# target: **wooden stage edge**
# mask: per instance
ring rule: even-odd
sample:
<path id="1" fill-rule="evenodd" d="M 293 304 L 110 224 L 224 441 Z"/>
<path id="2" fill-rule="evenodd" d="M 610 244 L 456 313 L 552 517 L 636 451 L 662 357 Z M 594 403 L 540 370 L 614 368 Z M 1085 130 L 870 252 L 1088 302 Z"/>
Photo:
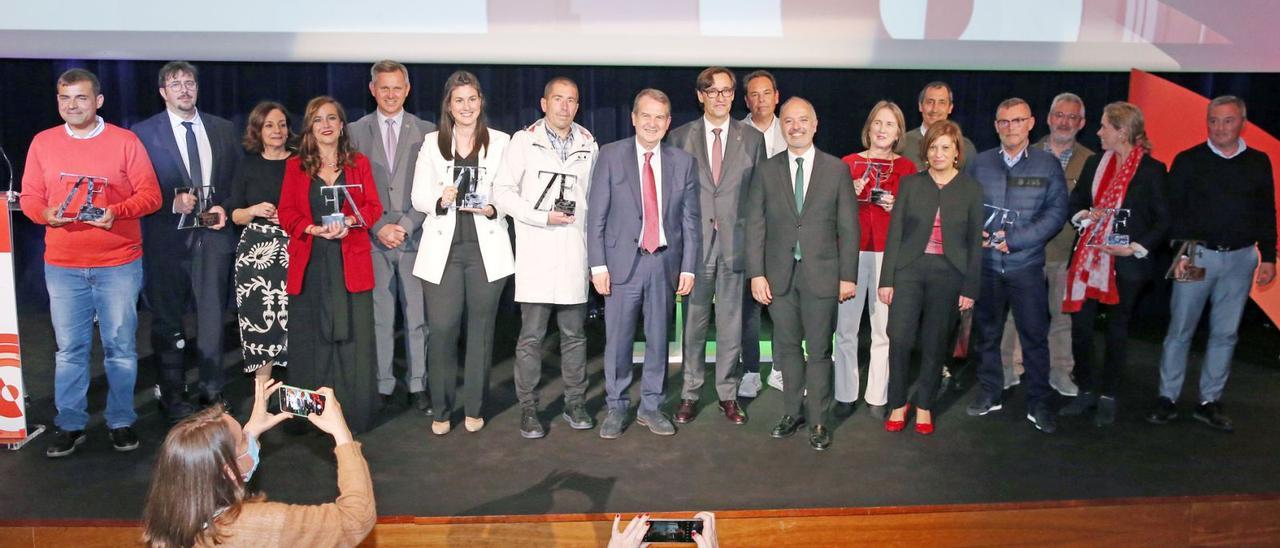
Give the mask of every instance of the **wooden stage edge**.
<path id="1" fill-rule="evenodd" d="M 867 544 L 951 546 L 1033 544 L 1108 546 L 1113 545 L 1147 546 L 1280 545 L 1280 494 L 1077 500 L 953 505 L 759 510 L 724 510 L 716 512 L 721 546 L 847 546 Z M 374 547 L 443 546 L 489 547 L 510 546 L 604 546 L 608 543 L 612 514 L 550 514 L 538 515 L 433 517 L 389 516 L 379 518 L 377 527 L 361 546 Z M 136 546 L 140 531 L 137 520 L 0 520 L 0 547 L 86 546 Z M 654 517 L 687 517 L 693 512 L 655 513 Z"/>

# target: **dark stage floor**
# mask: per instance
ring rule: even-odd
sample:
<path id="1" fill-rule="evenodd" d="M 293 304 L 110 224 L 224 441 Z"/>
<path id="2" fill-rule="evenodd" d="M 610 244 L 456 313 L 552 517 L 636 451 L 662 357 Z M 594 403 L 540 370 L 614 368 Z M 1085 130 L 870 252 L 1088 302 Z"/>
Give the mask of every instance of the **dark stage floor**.
<path id="1" fill-rule="evenodd" d="M 962 411 L 972 396 L 972 372 L 967 373 L 936 414 L 937 433 L 927 438 L 910 431 L 888 434 L 860 405 L 853 416 L 834 427 L 834 446 L 824 453 L 811 450 L 804 435 L 778 441 L 767 436 L 780 411 L 781 393 L 769 389 L 746 405 L 751 421 L 742 427 L 729 424 L 717 412 L 709 382 L 700 417 L 673 437 L 658 437 L 632 424 L 619 441 L 602 441 L 595 431 L 573 431 L 554 417 L 546 439 L 529 441 L 518 437 L 511 357 L 515 316 L 503 316 L 486 429 L 472 435 L 459 427 L 445 437 L 430 436 L 428 418 L 401 409 L 389 414 L 378 428 L 360 437 L 373 471 L 379 514 L 424 516 L 908 505 L 1280 492 L 1280 398 L 1276 330 L 1260 321 L 1247 321 L 1225 403 L 1238 428 L 1235 434 L 1219 433 L 1188 419 L 1161 428 L 1144 423 L 1141 414 L 1154 397 L 1160 336 L 1159 328 L 1139 329 L 1131 345 L 1131 366 L 1124 379 L 1118 424 L 1102 431 L 1084 419 L 1061 421 L 1058 435 L 1039 434 L 1026 420 L 1021 390 L 1014 388 L 1003 411 L 971 419 Z M 54 461 L 44 457 L 45 436 L 19 452 L 0 454 L 0 472 L 7 495 L 0 504 L 0 519 L 139 518 L 156 450 L 166 430 L 151 397 L 150 360 L 144 358 L 137 399 L 142 448 L 130 454 L 113 453 L 100 417 L 105 381 L 99 368 L 90 401 L 96 415 L 86 444 L 73 457 Z M 336 494 L 331 442 L 326 436 L 287 433 L 278 428 L 263 439 L 263 461 L 253 481 L 274 500 L 309 503 L 331 500 Z M 21 328 L 32 421 L 52 424 L 52 338 L 47 316 L 24 313 Z M 592 332 L 590 410 L 603 417 L 600 326 Z M 546 395 L 551 402 L 543 418 L 559 416 L 561 391 L 554 357 L 548 359 Z M 250 381 L 239 375 L 229 391 L 245 416 Z M 667 393 L 678 394 L 678 366 L 671 367 Z M 1183 409 L 1189 415 L 1196 382 L 1188 382 Z"/>

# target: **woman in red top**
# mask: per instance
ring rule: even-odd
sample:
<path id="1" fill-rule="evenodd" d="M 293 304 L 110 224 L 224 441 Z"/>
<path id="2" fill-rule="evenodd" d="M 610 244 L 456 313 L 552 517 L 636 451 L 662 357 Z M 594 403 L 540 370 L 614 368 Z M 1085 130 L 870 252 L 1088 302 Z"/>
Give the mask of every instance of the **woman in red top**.
<path id="1" fill-rule="evenodd" d="M 309 389 L 330 385 L 341 400 L 353 431 L 368 431 L 374 418 L 376 394 L 376 370 L 371 289 L 374 285 L 371 246 L 366 224 L 381 217 L 382 209 L 367 157 L 351 149 L 345 130 L 346 116 L 340 104 L 331 97 L 321 96 L 309 101 L 304 118 L 309 127 L 301 139 L 299 154 L 287 161 L 278 210 L 280 225 L 289 234 L 287 292 L 291 296 L 289 312 L 294 321 L 289 327 L 290 364 L 288 377 L 290 384 Z M 341 215 L 334 219 L 335 206 L 341 206 Z"/>
<path id="2" fill-rule="evenodd" d="M 901 155 L 904 116 L 900 108 L 893 102 L 881 100 L 872 108 L 862 129 L 861 140 L 866 150 L 842 158 L 850 167 L 858 202 L 861 237 L 857 291 L 854 298 L 839 305 L 838 322 L 835 336 L 834 361 L 836 415 L 848 416 L 859 393 L 858 352 L 858 335 L 864 307 L 868 302 L 872 334 L 865 400 L 877 418 L 884 418 L 884 407 L 887 402 L 889 340 L 887 334 L 888 306 L 878 301 L 875 294 L 881 268 L 889 222 L 900 178 L 915 173 L 917 168 L 912 161 Z"/>

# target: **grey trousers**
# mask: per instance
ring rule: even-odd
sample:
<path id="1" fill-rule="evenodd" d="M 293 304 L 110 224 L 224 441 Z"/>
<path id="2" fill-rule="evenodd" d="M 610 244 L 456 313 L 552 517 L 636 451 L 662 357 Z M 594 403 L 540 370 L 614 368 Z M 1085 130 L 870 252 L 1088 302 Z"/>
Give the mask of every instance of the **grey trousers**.
<path id="1" fill-rule="evenodd" d="M 698 400 L 705 378 L 706 346 L 707 335 L 713 308 L 716 326 L 715 387 L 718 399 L 724 401 L 735 400 L 742 374 L 738 367 L 741 354 L 743 301 L 738 297 L 744 291 L 745 273 L 732 271 L 714 247 L 712 253 L 716 258 L 712 263 L 703 265 L 697 276 L 686 312 L 687 318 L 684 334 L 682 400 Z"/>
<path id="2" fill-rule="evenodd" d="M 536 409 L 539 403 L 537 388 L 541 378 L 543 342 L 551 315 L 555 312 L 560 332 L 561 370 L 565 386 L 565 407 L 583 402 L 587 386 L 586 375 L 586 335 L 583 327 L 587 308 L 586 304 L 559 305 L 547 303 L 521 303 L 522 323 L 515 350 L 514 380 L 518 399 L 522 408 Z"/>
<path id="3" fill-rule="evenodd" d="M 374 326 L 377 355 L 377 387 L 380 394 L 389 395 L 394 391 L 395 381 L 393 370 L 396 310 L 398 305 L 402 313 L 404 326 L 404 345 L 407 375 L 406 383 L 409 391 L 415 393 L 425 390 L 427 330 L 423 282 L 412 274 L 417 251 L 381 250 L 372 253 L 375 281 L 375 286 L 372 292 L 374 311 Z"/>

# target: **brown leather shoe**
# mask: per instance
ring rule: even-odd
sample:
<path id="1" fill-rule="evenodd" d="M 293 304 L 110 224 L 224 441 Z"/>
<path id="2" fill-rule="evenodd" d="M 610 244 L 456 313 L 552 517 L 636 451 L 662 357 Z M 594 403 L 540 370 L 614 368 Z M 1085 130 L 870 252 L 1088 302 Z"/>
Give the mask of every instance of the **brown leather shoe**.
<path id="1" fill-rule="evenodd" d="M 735 424 L 741 425 L 746 423 L 748 418 L 745 412 L 741 407 L 736 400 L 719 401 L 720 408 L 724 413 L 726 418 Z"/>
<path id="2" fill-rule="evenodd" d="M 674 416 L 675 423 L 684 424 L 691 422 L 696 416 L 696 407 L 697 401 L 685 399 L 680 403 Z"/>

